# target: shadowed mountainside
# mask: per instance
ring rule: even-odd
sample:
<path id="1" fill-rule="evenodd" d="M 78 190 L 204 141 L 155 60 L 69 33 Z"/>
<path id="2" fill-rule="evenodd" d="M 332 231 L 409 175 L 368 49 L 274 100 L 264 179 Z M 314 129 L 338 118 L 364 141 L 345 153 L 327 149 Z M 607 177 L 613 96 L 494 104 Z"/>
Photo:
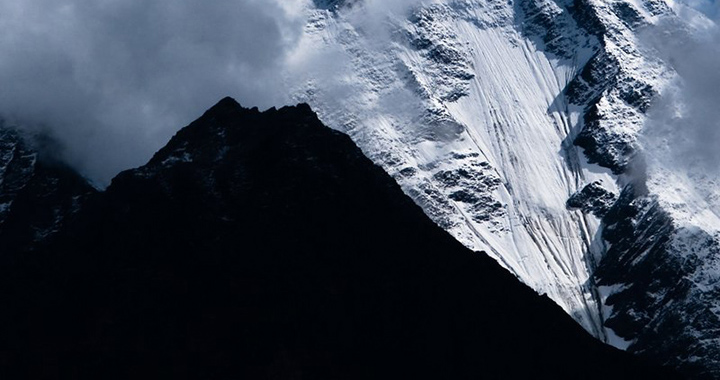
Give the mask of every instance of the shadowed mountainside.
<path id="1" fill-rule="evenodd" d="M 227 97 L 179 133 L 144 166 L 119 174 L 105 192 L 90 196 L 53 239 L 17 259 L 0 262 L 3 296 L 0 300 L 0 374 L 5 378 L 75 378 L 110 379 L 167 378 L 212 379 L 242 378 L 255 379 L 503 378 L 607 379 L 674 378 L 673 374 L 596 341 L 549 299 L 538 295 L 485 255 L 470 251 L 429 220 L 384 171 L 367 159 L 347 136 L 323 126 L 307 105 L 262 111 L 243 108 Z"/>

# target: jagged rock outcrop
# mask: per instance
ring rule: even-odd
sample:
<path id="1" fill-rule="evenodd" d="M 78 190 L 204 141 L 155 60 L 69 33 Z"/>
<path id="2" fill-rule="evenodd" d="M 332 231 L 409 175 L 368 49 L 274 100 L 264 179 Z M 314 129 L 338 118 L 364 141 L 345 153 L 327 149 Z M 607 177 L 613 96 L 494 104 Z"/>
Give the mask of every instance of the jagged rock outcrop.
<path id="1" fill-rule="evenodd" d="M 611 311 L 607 316 L 606 324 L 629 343 L 629 351 L 655 358 L 698 379 L 714 379 L 720 372 L 720 339 L 717 335 L 720 320 L 716 304 L 720 295 L 712 268 L 718 265 L 720 254 L 719 235 L 714 236 L 699 228 L 690 229 L 677 223 L 657 199 L 641 185 L 627 185 L 616 204 L 605 217 L 604 239 L 611 244 L 595 275 Z"/>
<path id="2" fill-rule="evenodd" d="M 580 191 L 574 194 L 568 199 L 567 204 L 568 208 L 580 210 L 584 213 L 591 213 L 600 218 L 604 217 L 615 203 L 617 198 L 615 194 L 602 187 L 602 182 L 593 182 L 585 187 Z"/>

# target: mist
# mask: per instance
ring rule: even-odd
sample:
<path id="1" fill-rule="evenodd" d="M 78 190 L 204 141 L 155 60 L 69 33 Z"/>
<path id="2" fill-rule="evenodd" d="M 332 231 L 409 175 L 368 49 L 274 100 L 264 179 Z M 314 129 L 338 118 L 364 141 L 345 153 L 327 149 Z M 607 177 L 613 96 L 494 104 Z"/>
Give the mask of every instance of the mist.
<path id="1" fill-rule="evenodd" d="M 264 109 L 294 103 L 292 93 L 305 85 L 310 77 L 316 85 L 329 88 L 341 97 L 352 90 L 340 80 L 347 63 L 341 51 L 314 51 L 303 45 L 303 30 L 306 24 L 307 8 L 312 6 L 312 0 L 218 0 L 210 2 L 198 0 L 102 0 L 91 2 L 76 0 L 0 0 L 0 116 L 8 124 L 48 136 L 57 141 L 60 148 L 57 158 L 68 163 L 101 188 L 120 171 L 144 164 L 179 129 L 188 124 L 222 97 L 232 96 L 244 106 Z M 403 12 L 422 0 L 366 0 L 347 14 L 347 19 L 382 45 L 389 36 L 387 14 Z"/>
<path id="2" fill-rule="evenodd" d="M 720 5 L 714 0 L 688 0 L 687 3 L 690 7 L 705 14 L 707 16 L 712 19 L 717 19 L 718 16 L 720 16 Z"/>
<path id="3" fill-rule="evenodd" d="M 187 124 L 224 96 L 234 96 L 242 105 L 268 108 L 287 102 L 287 88 L 280 74 L 298 40 L 305 24 L 303 8 L 306 2 L 299 0 L 218 0 L 210 2 L 197 0 L 172 1 L 108 0 L 89 2 L 77 0 L 0 0 L 0 113 L 9 123 L 51 135 L 64 148 L 60 157 L 99 185 L 105 185 L 120 170 L 143 164 L 178 129 Z"/>
<path id="4" fill-rule="evenodd" d="M 656 25 L 641 33 L 641 38 L 645 45 L 655 51 L 677 74 L 670 84 L 665 88 L 648 113 L 649 119 L 644 131 L 641 142 L 645 147 L 646 154 L 663 161 L 663 165 L 679 170 L 690 170 L 716 174 L 720 174 L 720 85 L 720 30 L 715 21 L 709 18 L 717 15 L 718 4 L 711 1 L 691 1 L 692 5 L 705 14 L 708 18 L 704 17 L 690 9 L 680 10 L 679 15 L 690 23 L 690 27 L 670 18 L 661 21 Z"/>

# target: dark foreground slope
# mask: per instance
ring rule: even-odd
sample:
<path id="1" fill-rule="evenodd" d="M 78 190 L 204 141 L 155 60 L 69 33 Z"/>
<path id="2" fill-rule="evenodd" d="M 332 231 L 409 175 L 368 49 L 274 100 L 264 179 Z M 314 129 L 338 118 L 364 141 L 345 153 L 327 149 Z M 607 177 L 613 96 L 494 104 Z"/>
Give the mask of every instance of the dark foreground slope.
<path id="1" fill-rule="evenodd" d="M 672 375 L 595 341 L 548 299 L 537 295 L 484 255 L 469 251 L 431 222 L 385 173 L 366 159 L 348 137 L 324 127 L 306 105 L 262 112 L 241 108 L 233 99 L 225 99 L 179 133 L 146 166 L 120 174 L 106 192 L 92 197 L 52 243 L 17 262 L 1 266 L 3 296 L 0 300 L 0 365 L 2 378 L 166 379 L 379 379 L 534 378 L 611 379 L 668 378 Z"/>

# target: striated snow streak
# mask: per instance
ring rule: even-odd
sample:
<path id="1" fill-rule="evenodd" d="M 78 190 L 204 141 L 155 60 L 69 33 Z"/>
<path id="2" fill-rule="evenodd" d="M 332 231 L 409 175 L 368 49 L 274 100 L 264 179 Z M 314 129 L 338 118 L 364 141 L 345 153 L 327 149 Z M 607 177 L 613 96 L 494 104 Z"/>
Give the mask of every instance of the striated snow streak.
<path id="1" fill-rule="evenodd" d="M 562 92 L 598 49 L 598 42 L 579 29 L 565 9 L 551 1 L 542 2 L 537 14 L 529 14 L 507 2 L 469 0 L 434 2 L 414 9 L 410 15 L 394 15 L 387 20 L 388 33 L 368 29 L 362 18 L 362 5 L 340 13 L 313 10 L 296 60 L 306 62 L 307 72 L 300 82 L 294 100 L 309 102 L 326 124 L 348 133 L 372 160 L 384 167 L 434 220 L 470 248 L 486 251 L 536 291 L 547 294 L 596 336 L 605 339 L 598 296 L 589 282 L 594 261 L 603 249 L 595 242 L 600 222 L 595 217 L 566 209 L 566 200 L 589 183 L 599 181 L 613 189 L 614 180 L 609 170 L 588 164 L 571 142 L 582 126 L 581 108 L 570 104 Z M 572 37 L 574 49 L 559 57 L 545 50 L 545 42 L 523 31 L 524 22 L 545 16 L 561 19 L 567 29 L 563 33 Z M 320 66 L 324 72 L 313 73 Z"/>

